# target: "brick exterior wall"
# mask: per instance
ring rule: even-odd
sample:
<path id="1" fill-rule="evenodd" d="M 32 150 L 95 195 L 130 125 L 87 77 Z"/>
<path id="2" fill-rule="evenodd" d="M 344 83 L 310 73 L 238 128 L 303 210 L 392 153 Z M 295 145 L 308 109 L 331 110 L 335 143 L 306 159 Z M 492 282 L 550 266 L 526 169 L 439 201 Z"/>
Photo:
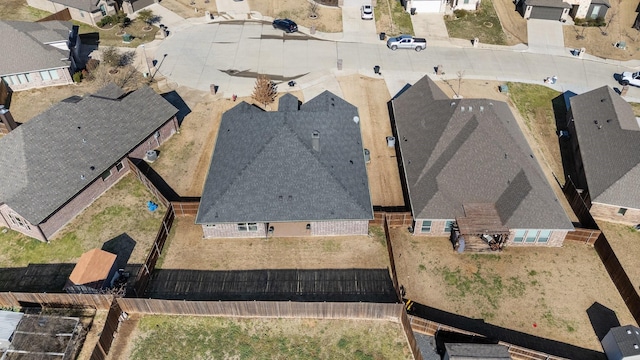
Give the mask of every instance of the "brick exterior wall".
<path id="1" fill-rule="evenodd" d="M 309 222 L 311 225 L 311 232 L 310 236 L 331 236 L 354 235 L 368 235 L 368 220 L 355 220 L 353 221 L 331 221 Z M 227 223 L 220 223 L 213 226 L 202 225 L 204 238 L 265 238 L 267 229 L 265 223 L 257 223 L 257 231 L 239 231 L 236 223 L 231 224 Z"/>
<path id="2" fill-rule="evenodd" d="M 324 236 L 351 235 L 368 235 L 368 220 L 355 220 L 351 221 L 331 221 L 311 222 L 311 236 L 317 236 L 319 235 Z"/>
<path id="3" fill-rule="evenodd" d="M 111 169 L 111 176 L 104 180 L 100 176 L 87 187 L 70 201 L 56 212 L 44 222 L 39 225 L 47 238 L 49 239 L 60 230 L 69 222 L 89 206 L 108 189 L 120 180 L 123 176 L 127 174 L 129 170 L 128 163 L 124 160 L 122 170 L 118 172 L 114 165 Z"/>
<path id="4" fill-rule="evenodd" d="M 5 226 L 11 229 L 24 234 L 30 237 L 37 239 L 41 241 L 46 241 L 46 239 L 37 225 L 34 225 L 29 222 L 10 208 L 7 204 L 2 204 L 0 207 L 0 218 L 3 218 L 0 221 L 0 226 Z M 18 224 L 14 224 L 11 220 L 11 216 L 15 217 L 13 218 L 19 217 L 25 226 L 21 226 Z"/>
<path id="5" fill-rule="evenodd" d="M 206 225 L 202 225 L 203 230 L 204 238 L 265 238 L 266 234 L 265 223 L 257 223 L 257 231 L 239 231 L 237 223 L 222 223 L 218 224 L 214 224 L 212 228 Z"/>
<path id="6" fill-rule="evenodd" d="M 158 143 L 162 144 L 178 131 L 178 123 L 176 117 L 174 116 L 161 127 L 157 131 L 160 133 L 160 137 L 156 140 L 154 136 L 154 132 L 138 146 L 128 154 L 131 159 L 144 159 L 147 150 L 150 150 L 158 148 Z"/>
<path id="7" fill-rule="evenodd" d="M 635 225 L 640 224 L 640 209 L 626 208 L 627 209 L 624 215 L 619 214 L 618 212 L 622 207 L 599 203 L 592 203 L 590 210 L 590 212 L 594 218 L 608 221 L 618 223 L 629 225 Z"/>
<path id="8" fill-rule="evenodd" d="M 30 6 L 47 11 L 52 13 L 56 13 L 68 7 L 72 19 L 95 26 L 97 22 L 101 20 L 103 16 L 100 10 L 93 13 L 90 13 L 49 0 L 27 0 L 27 4 Z M 115 6 L 111 6 L 107 5 L 106 1 L 101 1 L 100 3 L 105 5 L 107 10 L 107 14 L 112 15 L 116 13 Z M 100 4 L 97 5 L 98 9 Z"/>
<path id="9" fill-rule="evenodd" d="M 515 236 L 515 229 L 510 230 L 509 238 L 506 243 L 506 246 L 510 246 L 533 247 L 537 246 L 552 247 L 561 247 L 563 244 L 565 238 L 569 231 L 567 230 L 558 230 L 552 231 L 549 238 L 547 243 L 524 243 L 526 242 L 518 243 L 514 243 L 513 240 Z M 542 230 L 541 228 L 537 230 Z"/>
<path id="10" fill-rule="evenodd" d="M 53 69 L 50 70 L 57 70 L 58 75 L 60 79 L 52 80 L 43 80 L 39 72 L 31 72 L 32 81 L 22 84 L 13 84 L 9 85 L 12 91 L 18 91 L 44 87 L 65 85 L 72 84 L 73 80 L 68 67 Z M 21 119 L 19 121 L 23 122 L 29 119 Z M 7 77 L 7 75 L 3 75 L 3 77 Z"/>

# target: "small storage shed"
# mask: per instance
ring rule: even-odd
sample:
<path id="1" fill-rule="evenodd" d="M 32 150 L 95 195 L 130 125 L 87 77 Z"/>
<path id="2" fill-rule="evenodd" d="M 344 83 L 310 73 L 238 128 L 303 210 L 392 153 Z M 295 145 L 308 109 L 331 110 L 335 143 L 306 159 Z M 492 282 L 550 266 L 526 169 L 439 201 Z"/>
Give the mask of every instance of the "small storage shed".
<path id="1" fill-rule="evenodd" d="M 11 343 L 12 338 L 15 331 L 24 314 L 18 312 L 6 311 L 0 310 L 0 353 L 1 353 L 8 349 Z"/>
<path id="2" fill-rule="evenodd" d="M 68 292 L 95 293 L 102 288 L 109 287 L 116 273 L 116 255 L 100 249 L 92 249 L 82 255 L 73 270 L 65 286 L 64 290 Z"/>
<path id="3" fill-rule="evenodd" d="M 636 360 L 640 359 L 640 328 L 630 325 L 612 328 L 603 339 L 601 343 L 608 360 Z"/>
<path id="4" fill-rule="evenodd" d="M 460 343 L 446 343 L 445 346 L 446 351 L 443 360 L 501 360 L 512 359 L 506 347 L 498 344 L 482 344 Z"/>

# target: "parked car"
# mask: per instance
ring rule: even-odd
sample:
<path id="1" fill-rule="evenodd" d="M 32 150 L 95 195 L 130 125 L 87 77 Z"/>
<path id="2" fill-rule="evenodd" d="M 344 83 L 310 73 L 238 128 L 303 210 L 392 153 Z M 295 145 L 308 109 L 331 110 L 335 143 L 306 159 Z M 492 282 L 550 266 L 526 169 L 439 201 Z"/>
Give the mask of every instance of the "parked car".
<path id="1" fill-rule="evenodd" d="M 624 86 L 629 85 L 639 86 L 640 88 L 640 71 L 635 73 L 629 72 L 623 72 L 621 77 L 620 84 Z"/>
<path id="2" fill-rule="evenodd" d="M 373 9 L 371 5 L 362 5 L 361 10 L 361 19 L 366 20 L 373 20 L 374 16 L 373 13 Z"/>
<path id="3" fill-rule="evenodd" d="M 410 35 L 400 35 L 400 36 L 389 38 L 387 41 L 387 47 L 394 51 L 398 49 L 413 49 L 418 52 L 425 49 L 427 44 L 426 39 L 422 38 L 417 38 Z"/>
<path id="4" fill-rule="evenodd" d="M 297 24 L 293 21 L 289 19 L 275 19 L 272 24 L 275 30 L 276 29 L 280 29 L 288 33 L 291 33 L 299 31 L 298 30 Z"/>

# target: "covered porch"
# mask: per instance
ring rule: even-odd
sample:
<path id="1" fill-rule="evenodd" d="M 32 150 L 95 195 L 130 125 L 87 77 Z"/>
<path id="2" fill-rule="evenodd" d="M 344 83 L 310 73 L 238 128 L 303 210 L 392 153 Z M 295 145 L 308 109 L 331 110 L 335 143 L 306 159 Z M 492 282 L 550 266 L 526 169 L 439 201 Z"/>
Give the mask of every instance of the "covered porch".
<path id="1" fill-rule="evenodd" d="M 509 236 L 509 229 L 503 225 L 494 204 L 489 204 L 482 203 L 478 204 L 467 204 L 463 205 L 465 216 L 456 218 L 456 222 L 452 228 L 452 232 L 450 238 L 455 250 L 459 252 L 492 252 L 501 251 Z"/>

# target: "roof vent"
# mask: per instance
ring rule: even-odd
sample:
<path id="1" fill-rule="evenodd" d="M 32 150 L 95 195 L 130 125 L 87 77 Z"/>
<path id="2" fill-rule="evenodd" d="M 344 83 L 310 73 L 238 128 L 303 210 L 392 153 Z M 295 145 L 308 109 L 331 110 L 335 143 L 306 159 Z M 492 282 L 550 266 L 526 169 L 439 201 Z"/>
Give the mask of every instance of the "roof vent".
<path id="1" fill-rule="evenodd" d="M 598 125 L 596 124 L 598 124 L 598 120 L 594 120 L 594 124 Z"/>
<path id="2" fill-rule="evenodd" d="M 604 98 L 603 98 L 599 101 L 604 102 L 607 100 Z"/>
<path id="3" fill-rule="evenodd" d="M 312 149 L 319 152 L 320 150 L 320 144 L 319 142 L 320 134 L 318 131 L 314 131 L 312 132 L 311 141 Z"/>
<path id="4" fill-rule="evenodd" d="M 450 106 L 452 106 L 452 107 L 456 105 L 456 102 L 451 102 Z"/>
<path id="5" fill-rule="evenodd" d="M 606 122 L 609 123 L 613 120 L 611 119 L 607 119 Z"/>
<path id="6" fill-rule="evenodd" d="M 484 106 L 480 106 L 480 112 L 483 112 L 484 110 Z"/>
<path id="7" fill-rule="evenodd" d="M 90 166 L 90 170 L 93 171 L 95 170 L 95 166 Z"/>
<path id="8" fill-rule="evenodd" d="M 625 332 L 627 332 L 627 334 L 631 335 L 632 333 L 633 332 L 629 329 Z"/>
<path id="9" fill-rule="evenodd" d="M 84 143 L 88 142 L 86 140 L 86 139 L 83 138 L 82 141 Z"/>
<path id="10" fill-rule="evenodd" d="M 80 176 L 81 180 L 85 180 L 86 176 L 85 178 L 85 175 L 81 174 L 83 175 Z"/>
<path id="11" fill-rule="evenodd" d="M 635 344 L 633 345 L 634 349 L 638 350 L 640 347 L 639 348 L 638 344 Z"/>
<path id="12" fill-rule="evenodd" d="M 354 123 L 358 124 L 360 120 L 359 116 L 354 116 L 353 119 Z"/>
<path id="13" fill-rule="evenodd" d="M 461 108 L 461 112 L 464 112 L 465 111 L 465 107 L 463 106 L 461 106 L 460 110 Z"/>
<path id="14" fill-rule="evenodd" d="M 472 112 L 473 108 L 472 106 L 469 106 L 468 110 L 470 111 L 468 112 Z"/>

